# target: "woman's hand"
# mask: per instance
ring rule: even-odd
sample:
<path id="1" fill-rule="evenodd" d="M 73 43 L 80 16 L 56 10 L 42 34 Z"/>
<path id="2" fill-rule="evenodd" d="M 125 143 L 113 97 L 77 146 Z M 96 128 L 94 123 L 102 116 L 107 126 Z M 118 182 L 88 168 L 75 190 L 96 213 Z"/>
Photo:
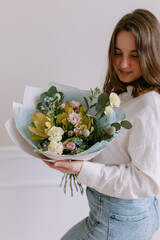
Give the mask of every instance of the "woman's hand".
<path id="1" fill-rule="evenodd" d="M 63 173 L 75 174 L 79 174 L 79 173 L 81 170 L 83 163 L 83 161 L 64 161 L 64 160 L 62 161 L 50 162 L 43 160 L 49 167 L 62 172 Z"/>

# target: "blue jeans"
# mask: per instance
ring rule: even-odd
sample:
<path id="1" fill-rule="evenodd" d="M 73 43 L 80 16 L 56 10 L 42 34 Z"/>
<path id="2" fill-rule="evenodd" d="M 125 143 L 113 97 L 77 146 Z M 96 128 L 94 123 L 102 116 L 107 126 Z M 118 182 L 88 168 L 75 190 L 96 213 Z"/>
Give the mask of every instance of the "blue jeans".
<path id="1" fill-rule="evenodd" d="M 89 216 L 77 224 L 66 233 L 60 240 L 136 240 L 151 240 L 153 235 L 159 227 L 159 213 L 158 198 L 156 197 L 145 198 L 135 199 L 123 199 L 111 197 L 100 193 L 90 188 L 86 188 L 87 195 L 90 208 Z"/>

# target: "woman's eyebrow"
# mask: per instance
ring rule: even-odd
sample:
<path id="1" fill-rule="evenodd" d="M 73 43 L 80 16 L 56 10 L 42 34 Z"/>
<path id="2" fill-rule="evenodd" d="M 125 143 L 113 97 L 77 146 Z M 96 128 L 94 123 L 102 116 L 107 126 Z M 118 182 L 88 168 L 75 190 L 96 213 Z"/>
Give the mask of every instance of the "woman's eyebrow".
<path id="1" fill-rule="evenodd" d="M 116 47 L 114 48 L 117 50 L 122 51 L 120 48 Z M 137 50 L 132 50 L 129 52 L 136 52 L 137 54 Z"/>
<path id="2" fill-rule="evenodd" d="M 137 52 L 137 50 L 131 50 L 133 51 L 129 51 L 132 52 Z"/>

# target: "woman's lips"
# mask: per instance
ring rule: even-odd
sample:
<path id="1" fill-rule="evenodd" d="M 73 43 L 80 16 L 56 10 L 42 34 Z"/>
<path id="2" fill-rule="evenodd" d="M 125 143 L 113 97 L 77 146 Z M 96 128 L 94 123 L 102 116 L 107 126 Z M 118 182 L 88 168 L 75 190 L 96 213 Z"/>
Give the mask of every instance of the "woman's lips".
<path id="1" fill-rule="evenodd" d="M 131 71 L 126 71 L 119 69 L 120 74 L 124 76 L 127 76 L 133 72 Z"/>

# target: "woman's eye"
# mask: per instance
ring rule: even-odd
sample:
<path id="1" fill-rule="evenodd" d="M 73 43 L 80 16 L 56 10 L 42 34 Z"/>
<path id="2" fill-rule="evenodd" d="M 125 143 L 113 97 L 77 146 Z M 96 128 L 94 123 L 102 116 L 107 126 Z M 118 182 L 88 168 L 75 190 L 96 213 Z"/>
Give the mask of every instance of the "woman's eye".
<path id="1" fill-rule="evenodd" d="M 121 53 L 119 53 L 115 52 L 114 54 L 119 56 L 123 54 Z"/>
<path id="2" fill-rule="evenodd" d="M 138 58 L 138 55 L 132 55 L 133 58 Z"/>

